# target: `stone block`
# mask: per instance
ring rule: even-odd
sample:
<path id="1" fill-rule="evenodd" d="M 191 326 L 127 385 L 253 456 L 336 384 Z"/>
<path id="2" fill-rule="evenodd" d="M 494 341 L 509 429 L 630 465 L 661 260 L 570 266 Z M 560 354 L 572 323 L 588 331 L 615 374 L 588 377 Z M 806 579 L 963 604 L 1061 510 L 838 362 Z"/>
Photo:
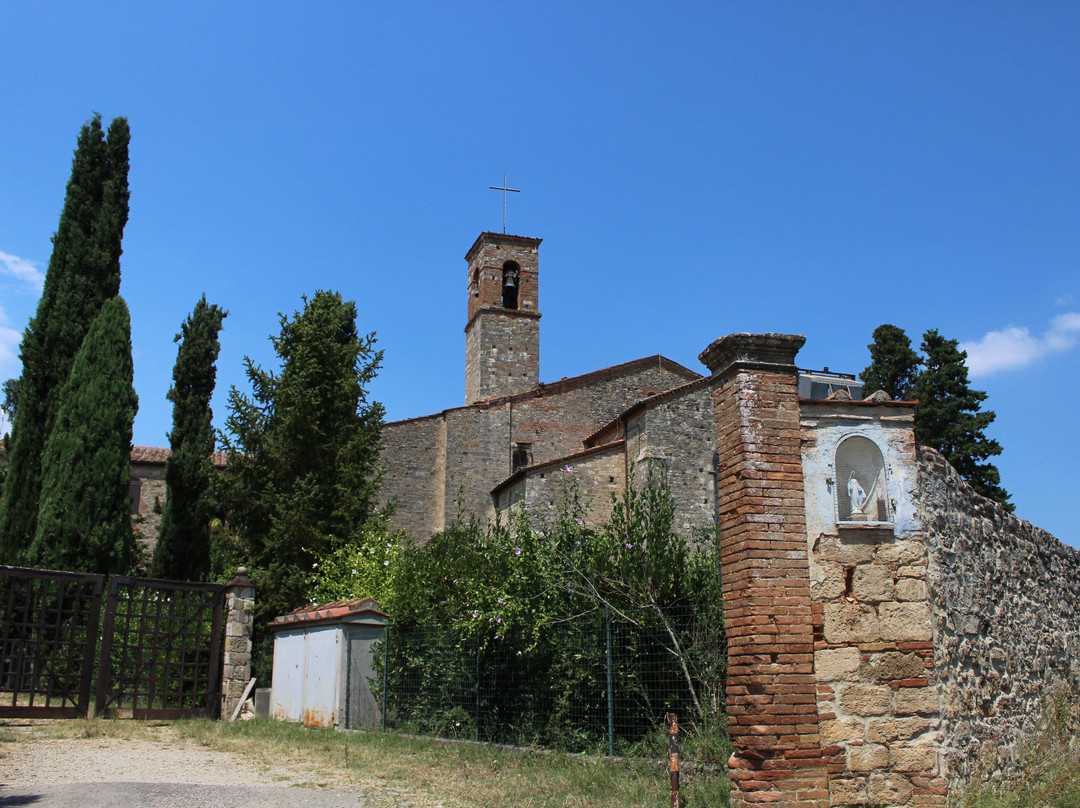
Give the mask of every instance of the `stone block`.
<path id="1" fill-rule="evenodd" d="M 929 604 L 924 602 L 891 602 L 881 604 L 878 609 L 878 615 L 880 622 L 880 635 L 883 640 L 899 642 L 908 641 L 928 641 L 932 639 L 931 617 Z"/>
<path id="2" fill-rule="evenodd" d="M 838 566 L 831 566 L 825 570 L 823 578 L 814 589 L 814 597 L 819 601 L 833 600 L 844 595 L 845 591 L 845 573 L 843 568 Z"/>
<path id="3" fill-rule="evenodd" d="M 820 650 L 815 653 L 814 663 L 815 675 L 818 681 L 823 682 L 841 680 L 855 681 L 857 672 L 861 663 L 861 655 L 857 647 L 843 647 L 841 648 Z"/>
<path id="4" fill-rule="evenodd" d="M 902 688 L 896 692 L 895 707 L 896 715 L 908 715 L 917 713 L 928 714 L 937 714 L 940 708 L 940 701 L 938 691 L 935 686 L 924 687 Z"/>
<path id="5" fill-rule="evenodd" d="M 849 754 L 849 767 L 852 772 L 861 773 L 866 773 L 886 768 L 889 763 L 889 751 L 884 745 L 870 744 L 851 748 Z"/>
<path id="6" fill-rule="evenodd" d="M 841 602 L 824 604 L 824 632 L 826 641 L 831 644 L 874 642 L 881 640 L 881 631 L 877 613 L 873 607 L 865 604 Z"/>
<path id="7" fill-rule="evenodd" d="M 891 709 L 893 693 L 889 687 L 882 685 L 852 684 L 845 687 L 840 698 L 840 704 L 844 711 L 851 714 L 865 716 L 885 715 Z"/>
<path id="8" fill-rule="evenodd" d="M 908 565 L 925 557 L 925 548 L 921 542 L 913 541 L 898 541 L 891 544 L 886 544 L 880 547 L 877 554 L 878 561 L 887 564 L 897 564 Z"/>
<path id="9" fill-rule="evenodd" d="M 897 744 L 890 747 L 889 752 L 889 764 L 891 769 L 895 771 L 928 774 L 936 772 L 937 764 L 937 750 L 933 747 L 924 744 L 914 746 L 902 744 Z"/>
<path id="10" fill-rule="evenodd" d="M 876 546 L 872 541 L 864 540 L 844 540 L 839 537 L 831 537 L 822 541 L 819 546 L 819 557 L 824 562 L 834 562 L 847 565 L 864 564 L 873 560 Z"/>
<path id="11" fill-rule="evenodd" d="M 864 739 L 865 728 L 862 722 L 856 719 L 835 719 L 822 721 L 820 735 L 822 743 L 826 745 L 846 744 Z"/>
<path id="12" fill-rule="evenodd" d="M 857 806 L 866 805 L 868 797 L 866 791 L 867 779 L 862 777 L 854 778 L 835 779 L 830 782 L 831 800 L 832 805 Z"/>
<path id="13" fill-rule="evenodd" d="M 908 740 L 924 733 L 931 727 L 929 721 L 920 717 L 894 718 L 890 716 L 869 721 L 867 727 L 867 740 L 876 743 L 889 743 L 899 740 Z"/>
<path id="14" fill-rule="evenodd" d="M 925 662 L 918 654 L 890 651 L 872 657 L 860 666 L 859 674 L 860 678 L 867 681 L 882 682 L 916 678 L 925 675 Z"/>
<path id="15" fill-rule="evenodd" d="M 913 789 L 911 782 L 900 774 L 876 774 L 871 776 L 868 787 L 868 794 L 871 804 L 879 804 L 885 806 L 903 806 L 911 804 Z"/>
<path id="16" fill-rule="evenodd" d="M 894 589 L 892 573 L 888 567 L 878 564 L 864 564 L 855 568 L 852 578 L 852 594 L 857 600 L 874 603 L 894 600 Z"/>
<path id="17" fill-rule="evenodd" d="M 902 578 L 896 584 L 895 592 L 897 601 L 925 601 L 928 596 L 927 586 L 923 580 L 914 578 Z"/>

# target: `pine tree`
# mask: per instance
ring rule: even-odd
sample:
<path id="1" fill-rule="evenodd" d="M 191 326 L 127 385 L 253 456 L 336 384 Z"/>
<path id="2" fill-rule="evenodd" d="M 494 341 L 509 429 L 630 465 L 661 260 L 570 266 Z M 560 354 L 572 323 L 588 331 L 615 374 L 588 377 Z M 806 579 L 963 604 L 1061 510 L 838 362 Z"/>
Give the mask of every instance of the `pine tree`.
<path id="1" fill-rule="evenodd" d="M 226 448 L 229 453 L 229 523 L 245 544 L 259 596 L 256 623 L 304 604 L 313 562 L 356 536 L 375 507 L 378 482 L 376 471 L 381 443 L 382 405 L 368 400 L 367 387 L 379 368 L 383 352 L 374 350 L 375 335 L 359 336 L 355 325 L 356 307 L 336 293 L 319 291 L 290 320 L 282 315 L 280 336 L 270 338 L 281 363 L 280 375 L 264 371 L 247 358 L 247 374 L 254 392 L 251 399 L 234 389 L 230 390 Z"/>
<path id="2" fill-rule="evenodd" d="M 924 336 L 921 349 L 925 355 L 925 366 L 914 384 L 914 395 L 920 402 L 915 414 L 915 435 L 918 442 L 938 450 L 977 493 L 1003 504 L 1011 511 L 1015 507 L 1008 502 L 1010 496 L 1000 485 L 999 470 L 986 459 L 1001 454 L 1002 448 L 998 442 L 986 437 L 985 431 L 995 418 L 994 411 L 980 411 L 980 404 L 987 399 L 987 393 L 970 388 L 966 363 L 966 352 L 959 350 L 957 341 L 944 339 L 936 330 L 930 329 Z"/>
<path id="3" fill-rule="evenodd" d="M 10 464 L 0 508 L 0 563 L 18 563 L 35 534 L 43 476 L 41 455 L 57 415 L 59 393 L 69 375 L 75 355 L 105 301 L 119 294 L 121 241 L 128 214 L 128 160 L 129 128 L 125 118 L 116 118 L 109 127 L 107 139 L 102 130 L 100 116 L 95 116 L 80 132 L 64 204 L 37 312 L 27 327 L 21 345 L 22 374 L 18 387 L 18 408 L 12 430 Z"/>
<path id="4" fill-rule="evenodd" d="M 901 328 L 888 324 L 883 324 L 873 331 L 873 343 L 867 346 L 870 352 L 871 364 L 860 373 L 860 379 L 864 382 L 863 394 L 868 395 L 882 389 L 896 400 L 910 400 L 921 360 L 918 354 L 912 349 L 910 340 Z"/>
<path id="5" fill-rule="evenodd" d="M 130 521 L 131 505 L 129 494 L 131 436 L 138 400 L 132 386 L 133 371 L 129 311 L 119 295 L 106 302 L 76 354 L 68 379 L 60 390 L 57 414 L 42 456 L 43 479 L 36 533 L 27 555 L 30 564 L 51 569 L 116 574 L 128 573 L 134 561 L 136 542 Z"/>
<path id="6" fill-rule="evenodd" d="M 210 493 L 213 471 L 211 455 L 214 449 L 214 436 L 210 404 L 216 381 L 216 362 L 220 348 L 218 336 L 227 313 L 215 305 L 207 304 L 204 294 L 175 337 L 180 344 L 168 398 L 173 404 L 173 428 L 169 435 L 171 454 L 165 469 L 167 494 L 153 560 L 153 576 L 184 580 L 204 580 L 210 570 L 210 522 L 213 515 Z"/>

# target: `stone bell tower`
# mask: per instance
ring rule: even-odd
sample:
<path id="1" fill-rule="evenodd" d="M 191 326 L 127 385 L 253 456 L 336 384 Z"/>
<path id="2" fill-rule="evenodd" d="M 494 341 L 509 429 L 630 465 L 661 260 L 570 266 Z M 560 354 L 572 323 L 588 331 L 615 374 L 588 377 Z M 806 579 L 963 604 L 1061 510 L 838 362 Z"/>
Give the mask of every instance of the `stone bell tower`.
<path id="1" fill-rule="evenodd" d="M 526 391 L 537 387 L 539 377 L 538 249 L 542 239 L 484 232 L 477 239 L 464 258 L 468 263 L 468 320 L 464 330 L 466 335 L 466 404 Z"/>

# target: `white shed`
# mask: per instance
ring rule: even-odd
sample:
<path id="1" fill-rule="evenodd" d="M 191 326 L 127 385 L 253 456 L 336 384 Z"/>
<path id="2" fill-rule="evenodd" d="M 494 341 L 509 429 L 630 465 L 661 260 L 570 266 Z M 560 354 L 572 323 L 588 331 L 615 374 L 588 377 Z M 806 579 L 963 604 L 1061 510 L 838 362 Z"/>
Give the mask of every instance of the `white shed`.
<path id="1" fill-rule="evenodd" d="M 279 720 L 302 723 L 306 726 L 349 728 L 380 725 L 381 716 L 372 688 L 376 675 L 372 665 L 372 645 L 383 636 L 387 618 L 376 601 L 368 598 L 306 607 L 278 617 L 269 624 L 274 636 L 273 680 L 271 690 L 270 715 Z"/>

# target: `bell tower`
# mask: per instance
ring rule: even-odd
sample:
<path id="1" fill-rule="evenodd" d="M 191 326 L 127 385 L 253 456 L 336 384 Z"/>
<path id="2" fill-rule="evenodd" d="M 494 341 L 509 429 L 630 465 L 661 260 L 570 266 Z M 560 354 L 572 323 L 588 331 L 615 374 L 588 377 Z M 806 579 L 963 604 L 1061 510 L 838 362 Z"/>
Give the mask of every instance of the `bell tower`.
<path id="1" fill-rule="evenodd" d="M 539 377 L 538 247 L 543 239 L 484 232 L 477 239 L 464 258 L 468 264 L 468 299 L 466 333 L 466 404 L 526 391 L 537 387 Z"/>

